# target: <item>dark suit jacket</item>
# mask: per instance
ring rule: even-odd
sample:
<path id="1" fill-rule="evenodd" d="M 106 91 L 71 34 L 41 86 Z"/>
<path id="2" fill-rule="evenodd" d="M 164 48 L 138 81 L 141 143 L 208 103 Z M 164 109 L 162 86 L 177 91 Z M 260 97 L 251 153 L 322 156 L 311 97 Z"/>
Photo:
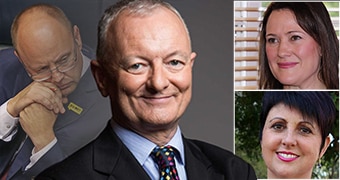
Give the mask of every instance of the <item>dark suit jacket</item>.
<path id="1" fill-rule="evenodd" d="M 108 179 L 113 180 L 148 180 L 150 178 L 132 154 L 113 131 L 111 126 L 109 124 L 98 138 L 62 162 L 55 165 L 46 170 L 35 179 L 40 180 L 51 179 L 60 180 L 83 179 L 96 180 Z M 234 179 L 238 180 L 247 179 L 256 179 L 256 176 L 252 167 L 247 163 L 230 152 L 210 144 L 195 140 L 190 140 L 183 137 L 186 162 L 186 171 L 188 180 L 215 180 Z"/>
<path id="2" fill-rule="evenodd" d="M 20 62 L 14 54 L 14 49 L 12 48 L 7 48 L 9 49 L 4 49 L 0 51 L 0 104 L 2 104 L 15 95 L 30 83 L 32 82 L 31 78 L 30 78 Z"/>
<path id="3" fill-rule="evenodd" d="M 10 98 L 14 96 L 25 87 L 32 81 L 25 70 L 20 62 L 14 54 L 14 48 L 8 48 L 0 51 L 0 104 L 2 104 Z M 16 150 L 25 136 L 25 134 L 21 128 L 20 129 L 12 141 L 8 142 L 0 141 L 0 178 L 3 171 L 7 164 L 11 159 Z"/>
<path id="4" fill-rule="evenodd" d="M 33 147 L 29 139 L 26 140 L 24 145 L 14 161 L 8 175 L 8 178 L 12 179 L 29 179 L 33 176 L 35 176 L 50 166 L 61 161 L 87 144 L 97 137 L 107 124 L 107 119 L 111 118 L 111 112 L 108 98 L 103 98 L 97 88 L 96 84 L 89 67 L 88 69 L 79 82 L 77 88 L 68 97 L 69 102 L 65 106 L 66 112 L 59 115 L 54 126 L 55 133 L 58 141 L 34 166 L 27 171 L 24 170 L 28 163 L 31 155 L 31 151 Z M 18 149 L 7 144 L 18 143 L 19 139 L 16 138 L 8 143 L 0 140 L 0 165 L 0 174 L 3 172 L 4 168 L 8 163 L 14 153 Z M 68 108 L 71 102 L 82 108 L 82 112 L 78 114 Z M 83 48 L 82 52 L 85 55 L 91 55 L 91 51 Z M 18 76 L 16 73 L 17 71 L 7 73 L 7 77 Z M 19 70 L 23 69 L 23 66 L 18 66 Z M 22 85 L 16 85 L 13 87 L 22 87 Z M 1 146 L 5 146 L 7 148 L 2 148 Z M 11 82 L 12 84 L 17 82 Z"/>

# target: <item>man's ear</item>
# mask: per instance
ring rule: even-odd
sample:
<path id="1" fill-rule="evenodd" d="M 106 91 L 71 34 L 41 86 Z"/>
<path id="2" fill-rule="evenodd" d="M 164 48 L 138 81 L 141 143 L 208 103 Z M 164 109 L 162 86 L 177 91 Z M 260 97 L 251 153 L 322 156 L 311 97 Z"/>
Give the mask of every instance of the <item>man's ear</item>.
<path id="1" fill-rule="evenodd" d="M 19 54 L 15 48 L 13 52 L 14 54 L 20 62 L 22 64 L 25 66 L 25 64 L 24 64 L 19 56 Z M 26 71 L 27 71 L 27 70 L 26 69 Z"/>
<path id="2" fill-rule="evenodd" d="M 82 49 L 82 42 L 79 28 L 75 25 L 73 27 L 73 32 L 75 41 L 80 49 Z"/>
<path id="3" fill-rule="evenodd" d="M 193 67 L 195 59 L 197 55 L 195 52 L 192 52 L 190 56 L 190 59 L 191 67 Z"/>
<path id="4" fill-rule="evenodd" d="M 108 78 L 109 77 L 105 76 L 105 72 L 104 70 L 97 60 L 92 60 L 91 63 L 91 70 L 94 77 L 96 81 L 97 87 L 101 93 L 103 97 L 107 97 L 109 95 L 108 92 Z"/>
<path id="5" fill-rule="evenodd" d="M 16 50 L 14 48 L 14 52 L 13 52 L 16 57 L 19 58 L 19 56 Z"/>

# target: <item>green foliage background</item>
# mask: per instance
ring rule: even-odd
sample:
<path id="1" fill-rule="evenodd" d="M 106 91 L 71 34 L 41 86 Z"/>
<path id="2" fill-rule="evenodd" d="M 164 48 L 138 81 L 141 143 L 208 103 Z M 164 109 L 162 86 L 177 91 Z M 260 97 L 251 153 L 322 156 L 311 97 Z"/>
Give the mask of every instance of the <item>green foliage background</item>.
<path id="1" fill-rule="evenodd" d="M 259 133 L 260 125 L 259 120 L 261 105 L 262 96 L 264 92 L 260 91 L 236 91 L 235 94 L 235 154 L 239 156 L 248 162 L 254 167 L 258 179 L 266 179 L 266 167 L 261 156 L 261 152 L 259 140 Z M 337 119 L 335 123 L 331 134 L 334 138 L 327 150 L 321 161 L 322 168 L 314 168 L 312 178 L 317 179 L 339 179 L 339 113 L 337 115 Z M 339 92 L 331 92 L 331 95 L 338 111 L 339 112 L 339 96 Z"/>

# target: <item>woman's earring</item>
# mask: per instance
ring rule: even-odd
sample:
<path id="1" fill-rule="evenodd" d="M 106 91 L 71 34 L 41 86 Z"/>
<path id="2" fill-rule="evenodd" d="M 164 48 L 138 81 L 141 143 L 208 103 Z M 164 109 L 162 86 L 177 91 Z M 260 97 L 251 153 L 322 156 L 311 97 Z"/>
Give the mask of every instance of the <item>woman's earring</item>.
<path id="1" fill-rule="evenodd" d="M 318 158 L 317 167 L 320 171 L 322 165 L 321 164 L 321 160 L 319 159 Z"/>

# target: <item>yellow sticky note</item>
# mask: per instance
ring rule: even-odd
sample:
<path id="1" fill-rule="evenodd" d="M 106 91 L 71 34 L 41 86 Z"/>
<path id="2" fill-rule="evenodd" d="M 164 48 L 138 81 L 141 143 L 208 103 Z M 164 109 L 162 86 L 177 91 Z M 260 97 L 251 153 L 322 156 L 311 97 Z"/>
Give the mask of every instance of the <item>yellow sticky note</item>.
<path id="1" fill-rule="evenodd" d="M 70 102 L 69 106 L 68 104 L 68 109 L 78 114 L 79 115 L 82 113 L 83 109 L 79 106 L 72 102 Z"/>

